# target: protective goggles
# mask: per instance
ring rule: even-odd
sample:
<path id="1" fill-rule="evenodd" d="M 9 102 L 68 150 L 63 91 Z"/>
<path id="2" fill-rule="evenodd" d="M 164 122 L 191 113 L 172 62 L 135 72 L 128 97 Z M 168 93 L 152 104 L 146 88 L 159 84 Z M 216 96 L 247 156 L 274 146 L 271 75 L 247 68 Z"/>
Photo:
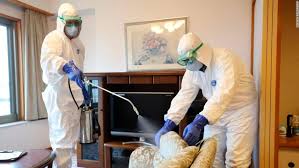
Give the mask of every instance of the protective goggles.
<path id="1" fill-rule="evenodd" d="M 203 43 L 202 43 L 197 47 L 195 48 L 190 50 L 187 52 L 183 54 L 178 57 L 177 63 L 182 66 L 186 66 L 188 64 L 192 64 L 195 59 L 196 59 L 197 55 L 197 50 L 201 48 L 203 45 Z"/>
<path id="2" fill-rule="evenodd" d="M 70 27 L 74 26 L 78 27 L 81 26 L 82 22 L 82 21 L 81 17 L 77 16 L 58 16 L 62 21 L 65 25 L 65 26 Z"/>

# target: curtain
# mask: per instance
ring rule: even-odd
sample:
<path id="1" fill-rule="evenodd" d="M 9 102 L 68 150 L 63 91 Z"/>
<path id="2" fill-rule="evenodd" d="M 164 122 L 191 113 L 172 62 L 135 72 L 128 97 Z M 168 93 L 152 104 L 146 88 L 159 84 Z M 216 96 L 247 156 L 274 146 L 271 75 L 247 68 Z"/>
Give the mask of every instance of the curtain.
<path id="1" fill-rule="evenodd" d="M 41 49 L 42 43 L 44 39 L 48 32 L 48 27 L 47 16 L 31 10 L 27 9 L 25 11 L 25 16 L 24 25 L 25 29 L 24 48 L 24 91 L 25 113 L 25 120 L 35 120 L 45 118 L 47 117 L 47 113 L 42 99 L 42 92 L 45 88 L 45 85 L 42 80 L 42 70 L 40 64 L 40 59 Z"/>

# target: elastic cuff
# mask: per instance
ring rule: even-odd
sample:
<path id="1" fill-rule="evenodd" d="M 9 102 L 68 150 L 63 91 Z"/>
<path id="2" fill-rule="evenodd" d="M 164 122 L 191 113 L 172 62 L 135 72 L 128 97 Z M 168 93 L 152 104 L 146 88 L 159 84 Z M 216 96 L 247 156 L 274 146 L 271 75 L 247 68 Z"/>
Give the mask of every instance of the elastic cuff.
<path id="1" fill-rule="evenodd" d="M 59 74 L 63 75 L 67 72 L 64 71 L 64 66 L 68 64 L 69 63 L 65 60 L 61 60 L 61 61 L 60 65 L 59 65 L 57 70 Z"/>
<path id="2" fill-rule="evenodd" d="M 165 123 L 164 122 L 164 127 L 165 125 L 166 129 L 170 131 L 174 129 L 177 125 L 176 126 L 175 122 L 171 121 L 173 120 L 167 119 Z"/>
<path id="3" fill-rule="evenodd" d="M 166 123 L 167 120 L 171 120 L 172 121 L 177 125 L 179 125 L 180 121 L 181 120 L 176 120 L 175 117 L 171 116 L 173 115 L 169 116 L 169 114 L 165 114 L 164 116 L 164 120 Z"/>
<path id="4" fill-rule="evenodd" d="M 209 122 L 207 118 L 200 114 L 197 114 L 195 118 L 195 119 L 197 123 L 200 123 L 204 126 L 208 124 L 209 124 Z"/>

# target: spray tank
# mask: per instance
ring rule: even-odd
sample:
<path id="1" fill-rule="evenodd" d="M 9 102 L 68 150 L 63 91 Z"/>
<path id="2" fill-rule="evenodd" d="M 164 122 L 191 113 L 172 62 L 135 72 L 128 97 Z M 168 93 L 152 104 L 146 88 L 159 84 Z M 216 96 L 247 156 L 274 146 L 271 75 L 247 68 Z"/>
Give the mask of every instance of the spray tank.
<path id="1" fill-rule="evenodd" d="M 98 120 L 95 114 L 95 111 L 91 105 L 91 102 L 90 104 L 86 104 L 84 103 L 80 106 L 79 106 L 74 97 L 70 86 L 70 80 L 68 80 L 68 84 L 71 95 L 78 109 L 80 109 L 81 113 L 80 120 L 80 143 L 82 144 L 86 144 L 95 143 L 98 138 L 101 134 L 100 127 Z M 88 81 L 87 78 L 84 78 L 84 82 L 85 84 L 93 86 L 105 91 L 126 101 L 129 102 L 137 116 L 140 116 L 138 111 L 136 107 L 130 100 L 119 95 L 113 92 L 94 84 Z"/>
<path id="2" fill-rule="evenodd" d="M 70 80 L 68 80 L 68 84 L 71 95 L 78 109 L 80 109 L 81 113 L 80 118 L 80 137 L 79 139 L 81 144 L 86 144 L 95 143 L 98 138 L 101 134 L 100 127 L 98 120 L 96 116 L 95 111 L 91 105 L 91 103 L 87 104 L 84 103 L 80 106 L 79 106 L 74 97 L 70 86 Z"/>

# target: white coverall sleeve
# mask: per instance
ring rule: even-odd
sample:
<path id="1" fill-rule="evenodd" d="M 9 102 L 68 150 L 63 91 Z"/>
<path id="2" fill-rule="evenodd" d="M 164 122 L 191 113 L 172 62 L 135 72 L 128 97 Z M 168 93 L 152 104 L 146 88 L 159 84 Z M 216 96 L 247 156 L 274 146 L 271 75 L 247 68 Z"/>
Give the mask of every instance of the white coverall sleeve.
<path id="1" fill-rule="evenodd" d="M 56 35 L 56 36 L 52 34 L 47 36 L 46 37 L 43 42 L 41 52 L 41 57 L 40 61 L 41 67 L 43 71 L 43 79 L 46 84 L 54 84 L 65 74 L 62 70 L 63 65 L 67 63 L 67 61 L 62 57 L 63 53 L 63 43 L 61 39 Z"/>
<path id="2" fill-rule="evenodd" d="M 237 66 L 234 62 L 234 60 L 230 52 L 226 51 L 226 55 L 222 56 L 219 63 L 216 66 L 216 79 L 217 79 L 214 93 L 213 94 L 207 101 L 202 112 L 200 114 L 207 118 L 209 122 L 209 124 L 214 124 L 222 115 L 225 112 L 233 97 L 235 92 L 235 90 L 239 82 L 239 76 L 237 72 Z"/>
<path id="3" fill-rule="evenodd" d="M 193 72 L 186 70 L 182 80 L 182 86 L 180 90 L 176 96 L 173 99 L 171 103 L 171 105 L 167 113 L 166 118 L 167 119 L 169 119 L 176 123 L 178 125 L 179 123 L 184 117 L 192 102 L 193 102 L 197 95 L 200 88 L 199 86 L 194 84 L 192 78 L 193 80 Z"/>

